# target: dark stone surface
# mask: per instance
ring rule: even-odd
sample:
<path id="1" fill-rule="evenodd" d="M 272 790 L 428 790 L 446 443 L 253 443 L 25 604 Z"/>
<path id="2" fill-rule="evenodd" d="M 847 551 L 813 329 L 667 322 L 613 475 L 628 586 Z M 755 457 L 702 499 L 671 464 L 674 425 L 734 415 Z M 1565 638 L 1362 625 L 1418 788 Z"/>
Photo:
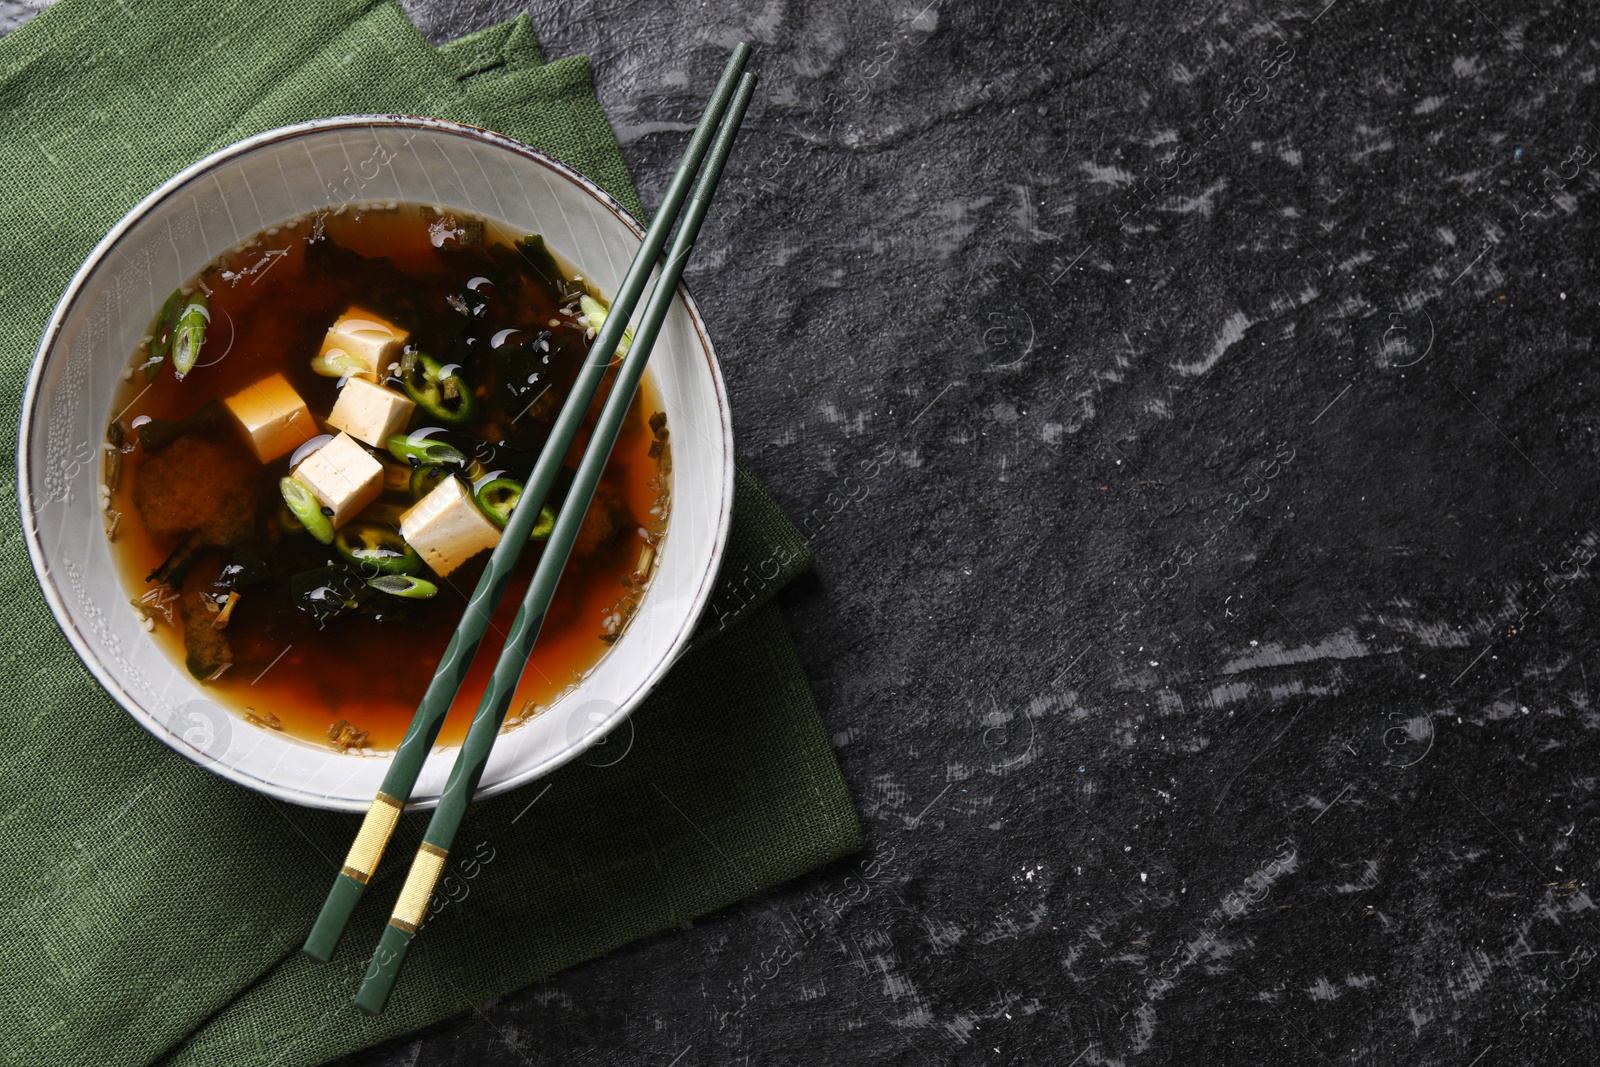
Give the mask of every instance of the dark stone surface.
<path id="1" fill-rule="evenodd" d="M 353 1058 L 347 1067 L 519 1064 L 1413 1063 L 1462 1066 L 1592 1062 L 1600 930 L 1594 904 L 1598 713 L 1586 675 L 1595 647 L 1600 372 L 1592 349 L 1600 48 L 1586 10 L 1482 0 L 1380 11 L 1366 4 L 1175 3 L 1136 12 L 1103 3 L 633 3 L 538 5 L 531 12 L 551 57 L 586 51 L 647 203 L 658 197 L 727 45 L 754 39 L 764 85 L 690 274 L 730 380 L 740 451 L 811 535 L 820 563 L 783 601 L 872 845 L 863 857 Z M 517 13 L 521 5 L 416 1 L 407 9 L 438 42 Z"/>

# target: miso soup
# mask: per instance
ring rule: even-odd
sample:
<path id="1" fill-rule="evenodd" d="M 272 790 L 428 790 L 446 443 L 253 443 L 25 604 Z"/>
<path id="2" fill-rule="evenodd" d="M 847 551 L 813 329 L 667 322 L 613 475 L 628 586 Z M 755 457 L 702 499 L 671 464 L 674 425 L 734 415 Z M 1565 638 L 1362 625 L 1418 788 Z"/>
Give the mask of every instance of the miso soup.
<path id="1" fill-rule="evenodd" d="M 444 207 L 389 203 L 329 209 L 272 227 L 233 248 L 172 294 L 131 359 L 108 426 L 103 507 L 111 549 L 140 622 L 213 698 L 258 726 L 360 755 L 394 748 L 409 722 L 607 311 L 604 294 L 535 235 Z M 665 416 L 648 372 L 635 397 L 511 708 L 511 725 L 549 705 L 597 663 L 628 625 L 654 570 L 668 520 L 671 454 Z M 573 447 L 440 736 L 442 744 L 460 743 L 615 372 L 614 360 Z"/>

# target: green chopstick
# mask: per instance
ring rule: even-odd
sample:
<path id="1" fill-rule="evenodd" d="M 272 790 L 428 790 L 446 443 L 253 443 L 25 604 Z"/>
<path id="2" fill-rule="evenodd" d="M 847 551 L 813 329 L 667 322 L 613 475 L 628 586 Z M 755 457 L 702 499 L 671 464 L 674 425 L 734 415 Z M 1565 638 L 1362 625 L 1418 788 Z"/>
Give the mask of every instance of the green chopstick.
<path id="1" fill-rule="evenodd" d="M 754 90 L 756 75 L 744 73 L 698 181 L 658 279 L 601 413 L 523 601 L 401 891 L 354 1002 L 364 1011 L 374 1015 L 384 1010 L 416 932 L 425 919 L 434 890 L 448 860 L 449 851 L 495 743 L 582 522 L 632 400 L 660 328 L 674 300 L 678 283 Z"/>
<path id="2" fill-rule="evenodd" d="M 691 188 L 717 134 L 751 52 L 749 44 L 740 42 L 728 60 L 652 222 L 612 302 L 611 311 L 595 339 L 507 525 L 430 682 L 303 947 L 304 954 L 325 963 L 334 952 L 353 911 L 373 875 L 476 652 L 569 449 L 605 373 Z"/>

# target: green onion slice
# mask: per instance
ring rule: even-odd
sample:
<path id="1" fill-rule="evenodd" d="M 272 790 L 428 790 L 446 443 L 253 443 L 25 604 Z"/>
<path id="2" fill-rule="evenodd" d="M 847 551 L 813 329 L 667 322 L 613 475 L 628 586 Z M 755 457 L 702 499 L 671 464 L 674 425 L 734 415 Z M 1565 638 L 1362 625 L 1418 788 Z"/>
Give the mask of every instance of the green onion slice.
<path id="1" fill-rule="evenodd" d="M 171 342 L 174 376 L 180 380 L 192 370 L 198 361 L 210 318 L 207 298 L 203 290 L 197 289 L 190 297 L 179 318 L 173 333 Z"/>
<path id="2" fill-rule="evenodd" d="M 316 540 L 324 544 L 333 544 L 334 531 L 330 518 L 322 512 L 320 503 L 308 487 L 294 478 L 285 476 L 279 480 L 280 491 L 290 512 Z"/>
<path id="3" fill-rule="evenodd" d="M 403 389 L 414 402 L 433 417 L 449 426 L 460 427 L 470 422 L 475 412 L 476 404 L 469 385 L 459 373 L 456 365 L 445 366 L 430 356 L 414 348 L 408 348 L 401 360 L 398 376 Z"/>
<path id="4" fill-rule="evenodd" d="M 452 476 L 452 470 L 444 465 L 430 464 L 413 468 L 409 481 L 409 491 L 415 499 L 420 500 L 429 493 L 447 478 Z"/>
<path id="5" fill-rule="evenodd" d="M 368 368 L 359 358 L 341 349 L 331 348 L 312 359 L 311 367 L 314 372 L 325 377 L 344 378 L 368 373 Z"/>
<path id="6" fill-rule="evenodd" d="M 413 574 L 422 569 L 422 560 L 416 551 L 392 528 L 378 523 L 357 521 L 350 523 L 339 530 L 335 536 L 334 547 L 344 559 L 361 567 L 369 573 L 388 574 Z"/>
<path id="7" fill-rule="evenodd" d="M 145 379 L 152 382 L 171 352 L 174 332 L 185 305 L 181 289 L 175 289 L 165 301 L 152 326 L 152 339 L 149 346 L 149 355 L 145 365 Z"/>
<path id="8" fill-rule="evenodd" d="M 580 308 L 584 316 L 588 321 L 589 328 L 593 329 L 597 335 L 607 319 L 609 312 L 608 306 L 584 292 L 580 297 Z M 626 355 L 632 342 L 633 334 L 631 328 L 626 328 L 615 350 L 615 357 L 621 357 Z"/>
<path id="9" fill-rule="evenodd" d="M 436 595 L 438 590 L 435 584 L 427 580 L 408 575 L 396 574 L 386 574 L 366 580 L 367 585 L 382 592 L 408 599 L 427 599 Z"/>
<path id="10" fill-rule="evenodd" d="M 480 484 L 475 491 L 474 498 L 481 511 L 499 528 L 504 529 L 523 492 L 523 484 L 513 479 L 502 477 L 494 477 Z M 548 539 L 553 528 L 555 520 L 554 510 L 548 505 L 542 508 L 530 534 L 529 541 L 542 541 Z"/>
<path id="11" fill-rule="evenodd" d="M 409 434 L 396 434 L 387 439 L 386 448 L 396 458 L 409 464 L 414 468 L 427 465 L 441 465 L 464 468 L 468 463 L 465 453 L 445 442 L 432 440 L 427 435 L 439 428 L 426 428 Z"/>

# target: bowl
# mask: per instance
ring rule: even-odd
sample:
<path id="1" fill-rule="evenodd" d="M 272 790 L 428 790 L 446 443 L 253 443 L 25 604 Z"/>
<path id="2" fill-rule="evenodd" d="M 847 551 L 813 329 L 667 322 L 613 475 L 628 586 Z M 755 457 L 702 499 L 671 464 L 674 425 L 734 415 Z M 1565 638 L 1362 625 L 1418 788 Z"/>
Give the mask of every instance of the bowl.
<path id="1" fill-rule="evenodd" d="M 240 240 L 278 222 L 322 207 L 394 200 L 436 204 L 497 219 L 523 232 L 538 232 L 606 292 L 616 292 L 644 230 L 610 195 L 563 163 L 514 140 L 467 125 L 411 116 L 367 115 L 315 120 L 249 137 L 196 163 L 150 194 L 107 234 L 72 279 L 43 334 L 24 395 L 19 430 L 18 484 L 23 531 L 45 599 L 76 652 L 101 685 L 137 722 L 172 749 L 243 786 L 293 803 L 336 810 L 365 811 L 390 764 L 388 755 L 348 755 L 251 724 L 214 701 L 141 627 L 113 561 L 99 510 L 105 429 L 120 376 L 166 294 Z M 710 596 L 728 535 L 733 489 L 733 446 L 724 383 L 705 327 L 690 296 L 681 287 L 651 356 L 650 371 L 672 426 L 686 429 L 673 435 L 673 504 L 656 574 L 631 624 L 595 668 L 560 701 L 500 737 L 480 783 L 479 797 L 503 792 L 547 774 L 617 730 L 681 654 Z M 411 807 L 436 805 L 456 749 L 433 752 L 416 784 Z"/>

